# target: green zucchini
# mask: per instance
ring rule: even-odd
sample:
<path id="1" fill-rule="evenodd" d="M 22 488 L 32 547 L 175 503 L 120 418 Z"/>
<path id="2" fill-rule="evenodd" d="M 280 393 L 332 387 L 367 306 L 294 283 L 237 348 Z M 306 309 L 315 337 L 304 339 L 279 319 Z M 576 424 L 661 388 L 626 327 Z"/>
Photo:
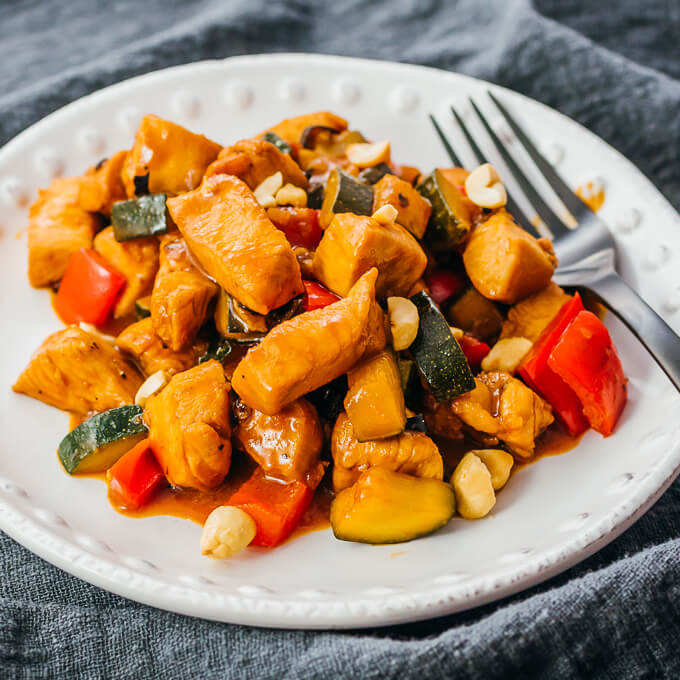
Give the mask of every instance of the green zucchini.
<path id="1" fill-rule="evenodd" d="M 248 343 L 259 342 L 270 329 L 304 310 L 304 295 L 298 296 L 266 315 L 255 313 L 245 307 L 222 289 L 219 294 L 215 312 L 215 324 L 218 331 L 222 336 L 237 343 Z"/>
<path id="2" fill-rule="evenodd" d="M 316 125 L 309 126 L 304 129 L 300 137 L 300 145 L 306 149 L 313 149 L 316 145 L 318 135 L 324 133 L 330 136 L 337 134 L 340 130 L 328 126 Z"/>
<path id="3" fill-rule="evenodd" d="M 266 316 L 248 310 L 232 297 L 228 295 L 227 335 L 234 334 L 242 335 L 240 334 L 266 333 L 268 329 Z"/>
<path id="4" fill-rule="evenodd" d="M 151 315 L 150 309 L 150 305 L 151 295 L 137 299 L 135 303 L 135 314 L 136 320 L 140 320 L 147 317 Z"/>
<path id="5" fill-rule="evenodd" d="M 385 163 L 379 163 L 379 164 L 365 169 L 360 172 L 357 179 L 365 184 L 374 185 L 387 174 L 392 172 L 391 168 Z"/>
<path id="6" fill-rule="evenodd" d="M 104 472 L 115 463 L 118 459 L 138 442 L 147 436 L 148 429 L 142 417 L 143 411 L 141 407 L 136 405 L 126 405 L 94 415 L 82 423 L 66 435 L 60 443 L 58 449 L 58 456 L 68 474 L 93 473 Z"/>
<path id="7" fill-rule="evenodd" d="M 335 537 L 342 540 L 375 544 L 384 544 L 408 541 L 430 533 L 447 524 L 455 512 L 455 495 L 452 487 L 445 482 L 435 479 L 414 477 L 376 466 L 363 472 L 353 486 L 344 489 L 337 494 L 331 504 L 330 516 L 331 526 Z"/>
<path id="8" fill-rule="evenodd" d="M 113 203 L 111 220 L 116 240 L 123 241 L 167 233 L 166 194 L 154 194 L 124 201 Z"/>
<path id="9" fill-rule="evenodd" d="M 321 184 L 315 186 L 308 191 L 307 198 L 307 207 L 313 209 L 321 209 L 323 203 L 324 193 L 324 186 Z"/>
<path id="10" fill-rule="evenodd" d="M 450 250 L 465 239 L 471 228 L 468 209 L 460 192 L 436 169 L 417 186 L 418 191 L 432 204 L 432 210 L 425 236 L 425 240 L 435 254 L 443 253 Z"/>
<path id="11" fill-rule="evenodd" d="M 409 349 L 420 371 L 437 401 L 449 401 L 475 388 L 475 381 L 465 356 L 458 343 L 453 336 L 446 320 L 432 300 L 425 291 L 421 291 L 410 298 L 417 308 L 419 315 L 419 328 L 416 338 Z"/>
<path id="12" fill-rule="evenodd" d="M 366 143 L 366 140 L 360 131 L 354 130 L 346 130 L 332 136 L 328 144 L 317 145 L 317 147 L 324 151 L 329 157 L 336 158 L 346 156 L 347 147 L 352 144 L 361 143 Z"/>
<path id="13" fill-rule="evenodd" d="M 269 313 L 266 317 L 267 328 L 270 329 L 282 322 L 290 319 L 305 311 L 305 293 L 293 298 L 283 305 L 269 312 Z"/>
<path id="14" fill-rule="evenodd" d="M 261 136 L 263 140 L 272 144 L 278 148 L 282 153 L 286 154 L 290 154 L 292 149 L 290 145 L 283 139 L 273 132 L 268 131 Z"/>
<path id="15" fill-rule="evenodd" d="M 447 311 L 447 318 L 452 325 L 472 334 L 482 340 L 486 340 L 499 334 L 503 323 L 503 317 L 496 304 L 479 293 L 473 286 L 470 286 L 460 294 L 449 307 Z"/>
<path id="16" fill-rule="evenodd" d="M 372 215 L 374 195 L 372 187 L 361 182 L 342 170 L 334 168 L 329 175 L 324 194 L 320 217 L 320 221 L 323 228 L 327 228 L 332 221 L 335 214 L 342 213 L 353 213 L 357 215 Z"/>

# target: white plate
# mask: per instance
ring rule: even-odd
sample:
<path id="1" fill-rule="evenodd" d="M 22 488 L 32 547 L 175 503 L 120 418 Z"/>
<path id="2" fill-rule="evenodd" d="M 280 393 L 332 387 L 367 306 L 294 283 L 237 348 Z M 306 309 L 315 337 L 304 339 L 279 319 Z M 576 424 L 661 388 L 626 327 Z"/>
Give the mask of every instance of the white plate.
<path id="1" fill-rule="evenodd" d="M 526 124 L 572 184 L 599 177 L 606 184 L 607 200 L 601 216 L 613 227 L 624 275 L 678 330 L 680 297 L 678 269 L 670 264 L 680 253 L 678 216 L 645 177 L 609 146 L 567 118 L 517 94 L 463 76 L 414 66 L 310 55 L 265 55 L 185 65 L 130 80 L 74 102 L 21 134 L 0 152 L 0 315 L 3 327 L 0 343 L 0 433 L 0 527 L 34 552 L 58 566 L 105 589 L 154 606 L 200 617 L 263 626 L 314 628 L 371 626 L 415 620 L 454 612 L 494 600 L 537 583 L 582 560 L 613 539 L 646 511 L 675 477 L 680 461 L 677 393 L 629 333 L 615 320 L 607 319 L 630 380 L 630 400 L 615 435 L 606 440 L 590 431 L 575 451 L 544 459 L 518 473 L 500 496 L 491 518 L 475 522 L 457 520 L 431 537 L 396 546 L 371 546 L 335 541 L 330 531 L 314 532 L 273 551 L 249 550 L 237 559 L 220 563 L 199 556 L 199 525 L 175 518 L 128 519 L 113 511 L 106 499 L 104 485 L 97 480 L 68 478 L 58 464 L 54 449 L 68 427 L 66 415 L 8 389 L 45 335 L 59 327 L 46 292 L 31 289 L 26 279 L 26 240 L 14 237 L 27 223 L 26 209 L 38 190 L 58 174 L 78 174 L 103 156 L 129 145 L 141 114 L 152 111 L 226 144 L 255 133 L 287 116 L 329 107 L 371 138 L 391 138 L 395 160 L 427 168 L 448 163 L 425 114 L 434 110 L 453 134 L 446 107 L 453 101 L 467 111 L 466 95 L 476 95 L 496 125 L 500 119 L 483 95 L 488 87 L 496 92 Z"/>

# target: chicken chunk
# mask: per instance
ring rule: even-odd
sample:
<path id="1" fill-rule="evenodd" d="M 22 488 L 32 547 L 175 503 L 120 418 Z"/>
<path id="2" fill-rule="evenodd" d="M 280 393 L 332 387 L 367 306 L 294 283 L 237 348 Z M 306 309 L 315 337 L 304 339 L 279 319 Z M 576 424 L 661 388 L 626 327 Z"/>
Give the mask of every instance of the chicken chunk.
<path id="1" fill-rule="evenodd" d="M 443 479 L 443 459 L 436 445 L 425 433 L 407 430 L 397 436 L 379 440 L 359 442 L 354 434 L 351 422 L 345 413 L 340 413 L 332 433 L 333 485 L 336 493 L 354 484 L 362 472 L 371 467 L 380 467 L 393 471 L 420 477 L 439 479 Z"/>
<path id="2" fill-rule="evenodd" d="M 180 351 L 175 351 L 169 348 L 154 331 L 151 318 L 147 317 L 130 325 L 121 332 L 116 341 L 120 350 L 131 355 L 140 366 L 144 374 L 148 376 L 160 370 L 173 374 L 187 370 L 196 364 L 199 356 L 207 349 L 207 343 L 196 344 Z"/>
<path id="3" fill-rule="evenodd" d="M 494 415 L 496 411 L 494 397 L 488 386 L 480 378 L 475 378 L 475 388 L 469 392 L 453 400 L 450 404 L 452 412 L 463 422 L 476 431 L 493 436 L 497 436 L 500 426 Z"/>
<path id="4" fill-rule="evenodd" d="M 538 339 L 542 332 L 562 307 L 571 297 L 552 281 L 546 287 L 521 301 L 509 309 L 507 316 L 507 320 L 503 323 L 500 338 L 515 337 L 524 337 L 534 342 Z"/>
<path id="5" fill-rule="evenodd" d="M 137 131 L 134 144 L 127 157 L 122 169 L 122 177 L 128 198 L 136 197 L 135 177 L 139 178 L 146 184 L 147 193 L 162 193 L 174 195 L 195 189 L 200 183 L 206 169 L 218 156 L 221 146 L 202 135 L 193 133 L 181 126 L 150 114 L 144 116 Z"/>
<path id="6" fill-rule="evenodd" d="M 371 356 L 383 349 L 386 341 L 383 314 L 375 299 L 375 283 L 378 273 L 376 269 L 371 269 L 357 282 L 346 298 L 322 308 L 303 313 L 278 325 L 268 333 L 260 344 L 250 349 L 235 369 L 233 376 L 233 387 L 248 406 L 270 415 L 277 413 L 301 396 L 329 382 L 350 370 L 361 358 Z"/>
<path id="7" fill-rule="evenodd" d="M 81 208 L 78 201 L 82 177 L 55 179 L 47 190 L 40 190 L 38 198 L 30 208 L 28 231 L 28 274 L 31 285 L 35 287 L 46 286 L 61 279 L 65 271 L 72 254 L 82 248 L 89 248 L 99 223 L 98 218 Z"/>
<path id="8" fill-rule="evenodd" d="M 282 153 L 276 146 L 263 140 L 253 139 L 246 139 L 238 142 L 232 146 L 224 149 L 219 153 L 218 157 L 206 170 L 205 177 L 220 174 L 228 174 L 237 176 L 242 180 L 253 190 L 265 179 L 277 172 L 282 172 L 284 186 L 289 183 L 304 189 L 308 186 L 307 178 L 295 161 L 287 154 Z"/>
<path id="9" fill-rule="evenodd" d="M 150 429 L 149 435 L 151 446 L 169 482 L 175 486 L 203 489 L 216 487 L 223 481 L 229 470 L 231 459 L 231 435 L 229 385 L 226 380 L 221 364 L 215 360 L 210 360 L 172 377 L 169 383 L 157 394 L 149 398 L 146 404 L 144 414 Z"/>
<path id="10" fill-rule="evenodd" d="M 155 237 L 134 239 L 129 241 L 120 242 L 115 239 L 113 227 L 107 227 L 96 236 L 93 243 L 94 249 L 101 254 L 103 258 L 126 278 L 126 285 L 114 308 L 114 317 L 119 318 L 125 317 L 133 312 L 136 300 L 151 293 L 155 277 L 159 267 L 158 241 Z"/>
<path id="11" fill-rule="evenodd" d="M 316 126 L 329 127 L 339 132 L 347 129 L 347 120 L 327 111 L 306 114 L 284 120 L 266 131 L 272 132 L 290 144 L 299 143 L 301 135 L 307 127 Z"/>
<path id="12" fill-rule="evenodd" d="M 14 392 L 22 393 L 63 410 L 72 412 L 83 416 L 132 403 L 142 380 L 134 366 L 128 361 L 112 346 L 76 326 L 70 326 L 47 337 L 32 357 L 28 366 L 19 377 L 13 388 Z"/>
<path id="13" fill-rule="evenodd" d="M 316 278 L 328 288 L 339 295 L 345 296 L 361 275 L 373 267 L 377 267 L 379 274 L 376 284 L 376 298 L 407 295 L 413 285 L 422 276 L 427 264 L 427 257 L 414 237 L 403 227 L 397 224 L 381 224 L 370 217 L 356 215 L 352 213 L 342 213 L 335 216 L 329 227 L 325 231 L 314 256 L 313 267 Z"/>
<path id="14" fill-rule="evenodd" d="M 404 180 L 391 174 L 385 174 L 374 186 L 374 211 L 385 205 L 391 205 L 396 208 L 398 213 L 396 221 L 404 227 L 412 234 L 419 239 L 423 237 L 431 214 L 431 204 L 410 184 Z"/>
<path id="15" fill-rule="evenodd" d="M 79 204 L 82 209 L 91 212 L 97 212 L 110 215 L 113 203 L 127 199 L 127 194 L 121 176 L 122 169 L 128 154 L 127 149 L 118 152 L 91 170 L 83 176 L 79 191 Z"/>
<path id="16" fill-rule="evenodd" d="M 198 330 L 205 321 L 209 310 L 209 304 L 218 291 L 218 286 L 204 275 L 192 264 L 184 242 L 177 234 L 168 234 L 161 238 L 160 257 L 160 265 L 151 294 L 150 309 L 153 328 L 157 335 L 174 351 L 179 351 L 187 347 L 195 337 Z"/>
<path id="17" fill-rule="evenodd" d="M 554 420 L 550 405 L 520 381 L 503 372 L 482 373 L 475 379 L 476 385 L 475 389 L 451 402 L 451 409 L 467 426 L 478 432 L 494 437 L 505 443 L 507 447 L 519 456 L 530 457 L 535 450 L 535 440 Z"/>
<path id="18" fill-rule="evenodd" d="M 499 427 L 497 435 L 512 451 L 523 457 L 529 457 L 534 454 L 535 440 L 554 420 L 550 405 L 519 380 L 501 372 L 489 372 L 480 374 L 479 379 L 487 385 L 494 395 L 498 395 L 496 410 Z"/>
<path id="19" fill-rule="evenodd" d="M 463 255 L 463 261 L 468 275 L 475 288 L 487 298 L 508 304 L 513 304 L 548 285 L 557 264 L 551 242 L 547 239 L 536 239 L 518 226 L 506 211 L 502 210 L 497 212 L 480 224 L 472 231 Z"/>
<path id="20" fill-rule="evenodd" d="M 232 175 L 219 175 L 206 179 L 200 188 L 168 201 L 170 214 L 184 236 L 189 247 L 207 273 L 248 309 L 263 314 L 281 306 L 304 291 L 297 259 L 284 233 L 274 226 L 245 183 Z"/>
<path id="21" fill-rule="evenodd" d="M 310 402 L 301 398 L 290 404 L 277 414 L 269 415 L 245 406 L 243 416 L 234 432 L 234 437 L 240 448 L 247 452 L 263 469 L 268 474 L 287 481 L 304 480 L 306 475 L 318 462 L 323 443 L 323 433 L 316 410 Z"/>

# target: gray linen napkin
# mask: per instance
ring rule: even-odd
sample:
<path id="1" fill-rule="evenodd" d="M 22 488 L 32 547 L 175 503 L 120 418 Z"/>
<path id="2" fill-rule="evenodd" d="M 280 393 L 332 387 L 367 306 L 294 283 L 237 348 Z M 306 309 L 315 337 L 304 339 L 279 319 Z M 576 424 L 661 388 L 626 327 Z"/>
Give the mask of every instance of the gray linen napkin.
<path id="1" fill-rule="evenodd" d="M 616 3 L 593 3 L 586 0 L 492 0 L 318 1 L 210 0 L 188 3 L 178 0 L 120 1 L 56 0 L 49 3 L 7 0 L 0 4 L 0 144 L 55 109 L 87 93 L 124 78 L 177 63 L 249 53 L 280 51 L 313 51 L 422 63 L 485 78 L 532 96 L 577 119 L 622 151 L 680 208 L 680 2 L 676 0 L 620 0 Z M 680 485 L 676 482 L 644 518 L 604 550 L 550 582 L 500 602 L 454 616 L 376 631 L 328 632 L 273 631 L 206 622 L 152 609 L 102 591 L 53 568 L 0 532 L 0 677 L 241 678 L 375 677 L 544 678 L 583 677 L 616 678 L 679 677 L 680 592 Z"/>

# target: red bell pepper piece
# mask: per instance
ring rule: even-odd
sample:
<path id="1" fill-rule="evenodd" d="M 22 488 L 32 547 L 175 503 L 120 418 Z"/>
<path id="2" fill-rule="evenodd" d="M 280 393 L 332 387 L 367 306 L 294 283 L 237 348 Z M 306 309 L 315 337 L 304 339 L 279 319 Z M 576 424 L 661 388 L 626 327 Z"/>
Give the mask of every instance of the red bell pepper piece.
<path id="1" fill-rule="evenodd" d="M 252 517 L 257 527 L 257 534 L 250 545 L 273 547 L 285 540 L 294 530 L 309 507 L 314 493 L 313 489 L 302 481 L 286 483 L 266 477 L 262 469 L 258 467 L 253 474 L 236 492 L 229 501 L 229 505 L 239 507 Z"/>
<path id="2" fill-rule="evenodd" d="M 294 207 L 274 207 L 266 209 L 269 218 L 277 228 L 283 231 L 291 246 L 302 246 L 310 250 L 317 248 L 322 236 L 322 231 L 319 220 L 320 211 L 315 209 Z"/>
<path id="3" fill-rule="evenodd" d="M 465 283 L 462 277 L 449 270 L 441 269 L 435 269 L 425 277 L 426 284 L 430 291 L 431 298 L 439 305 L 447 300 L 457 293 L 464 287 Z"/>
<path id="4" fill-rule="evenodd" d="M 592 427 L 604 436 L 610 436 L 619 418 L 627 399 L 626 380 L 618 354 L 607 329 L 600 319 L 590 311 L 581 311 L 564 331 L 548 357 L 548 365 L 576 394 L 582 403 L 585 416 Z"/>
<path id="5" fill-rule="evenodd" d="M 306 292 L 304 300 L 305 310 L 309 311 L 322 308 L 339 300 L 339 296 L 333 293 L 321 285 L 313 281 L 303 280 L 303 284 Z"/>
<path id="6" fill-rule="evenodd" d="M 569 301 L 565 303 L 531 348 L 518 370 L 519 374 L 528 385 L 551 405 L 556 415 L 572 436 L 577 436 L 589 428 L 588 421 L 583 413 L 583 405 L 574 390 L 548 365 L 549 356 L 565 329 L 584 308 L 580 297 L 577 292 Z"/>
<path id="7" fill-rule="evenodd" d="M 107 479 L 110 490 L 115 497 L 121 501 L 123 506 L 132 510 L 138 509 L 147 503 L 158 488 L 167 483 L 163 471 L 150 446 L 150 441 L 148 438 L 141 441 L 118 460 L 107 472 Z"/>
<path id="8" fill-rule="evenodd" d="M 490 352 L 490 348 L 488 344 L 479 340 L 475 337 L 469 334 L 465 334 L 457 340 L 471 367 L 479 366 L 486 355 Z"/>
<path id="9" fill-rule="evenodd" d="M 101 325 L 107 320 L 126 282 L 126 278 L 102 258 L 95 250 L 82 248 L 71 256 L 58 290 L 55 305 L 60 318 L 67 323 L 87 322 L 96 325 Z"/>

